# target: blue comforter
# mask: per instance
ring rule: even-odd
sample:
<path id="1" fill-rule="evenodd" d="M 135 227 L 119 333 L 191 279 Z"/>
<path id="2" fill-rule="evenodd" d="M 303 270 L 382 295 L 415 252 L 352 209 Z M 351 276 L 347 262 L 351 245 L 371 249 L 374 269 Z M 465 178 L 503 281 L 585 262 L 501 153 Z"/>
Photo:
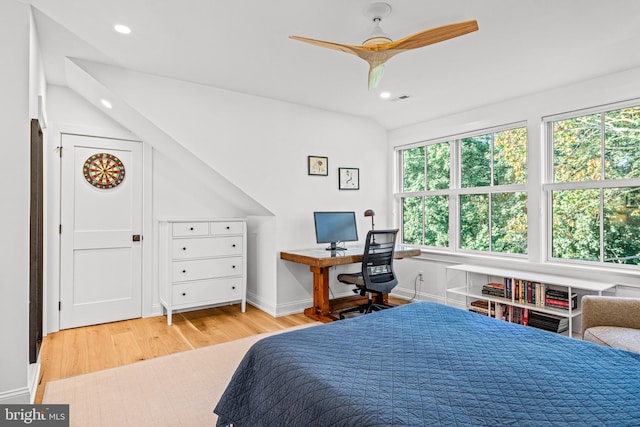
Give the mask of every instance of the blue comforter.
<path id="1" fill-rule="evenodd" d="M 248 351 L 215 409 L 219 417 L 218 425 L 233 423 L 237 427 L 280 426 L 511 426 L 640 426 L 640 354 L 613 349 L 531 328 L 512 324 L 436 303 L 419 302 L 364 316 L 272 336 L 259 341 Z"/>

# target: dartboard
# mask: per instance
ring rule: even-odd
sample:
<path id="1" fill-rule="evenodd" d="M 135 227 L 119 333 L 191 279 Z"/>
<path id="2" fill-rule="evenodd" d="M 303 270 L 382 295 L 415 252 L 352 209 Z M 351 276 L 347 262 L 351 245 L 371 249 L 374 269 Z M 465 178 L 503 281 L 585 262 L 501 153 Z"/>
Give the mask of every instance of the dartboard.
<path id="1" fill-rule="evenodd" d="M 83 173 L 86 180 L 95 187 L 103 189 L 108 189 L 113 188 L 121 184 L 125 176 L 125 168 L 121 160 L 115 156 L 107 153 L 98 153 L 89 157 L 85 162 L 83 168 Z"/>

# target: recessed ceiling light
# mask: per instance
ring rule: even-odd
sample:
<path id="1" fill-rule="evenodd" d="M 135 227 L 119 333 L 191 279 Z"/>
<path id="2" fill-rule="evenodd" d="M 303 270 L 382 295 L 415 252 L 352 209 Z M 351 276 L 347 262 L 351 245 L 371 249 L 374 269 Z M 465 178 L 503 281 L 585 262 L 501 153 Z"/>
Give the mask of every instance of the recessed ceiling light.
<path id="1" fill-rule="evenodd" d="M 102 105 L 107 108 L 110 109 L 112 108 L 112 105 L 108 100 L 102 99 L 101 102 Z"/>
<path id="2" fill-rule="evenodd" d="M 379 96 L 383 99 L 387 99 L 390 98 L 391 94 L 390 93 L 385 91 L 386 92 L 381 92 Z"/>
<path id="3" fill-rule="evenodd" d="M 131 30 L 128 26 L 120 24 L 118 24 L 114 26 L 115 31 L 116 31 L 122 34 L 130 34 L 131 32 Z"/>

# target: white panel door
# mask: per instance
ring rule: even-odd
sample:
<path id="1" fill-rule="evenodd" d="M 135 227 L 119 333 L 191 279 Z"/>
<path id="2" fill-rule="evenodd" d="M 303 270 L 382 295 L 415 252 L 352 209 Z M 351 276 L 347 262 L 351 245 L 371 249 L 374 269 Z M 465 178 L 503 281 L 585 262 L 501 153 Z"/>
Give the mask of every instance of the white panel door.
<path id="1" fill-rule="evenodd" d="M 64 134 L 62 138 L 61 198 L 61 266 L 60 301 L 60 328 L 63 329 L 141 317 L 141 274 L 142 252 L 141 241 L 134 241 L 133 235 L 141 235 L 142 213 L 142 148 L 139 142 Z M 83 168 L 90 156 L 105 153 L 120 160 L 124 169 L 124 177 L 119 185 L 109 188 L 101 188 L 99 181 L 94 186 L 85 176 Z M 102 164 L 114 163 L 113 157 L 104 157 Z M 101 182 L 104 187 L 112 185 L 113 181 Z"/>

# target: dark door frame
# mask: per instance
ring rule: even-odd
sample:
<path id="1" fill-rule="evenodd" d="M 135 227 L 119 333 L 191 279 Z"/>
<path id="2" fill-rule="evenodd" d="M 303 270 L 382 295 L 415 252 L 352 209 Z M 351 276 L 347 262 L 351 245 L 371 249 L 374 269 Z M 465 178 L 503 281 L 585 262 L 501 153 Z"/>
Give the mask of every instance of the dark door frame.
<path id="1" fill-rule="evenodd" d="M 30 266 L 29 289 L 29 362 L 36 364 L 43 337 L 43 266 L 44 262 L 43 243 L 43 135 L 38 119 L 31 119 L 30 153 Z"/>

